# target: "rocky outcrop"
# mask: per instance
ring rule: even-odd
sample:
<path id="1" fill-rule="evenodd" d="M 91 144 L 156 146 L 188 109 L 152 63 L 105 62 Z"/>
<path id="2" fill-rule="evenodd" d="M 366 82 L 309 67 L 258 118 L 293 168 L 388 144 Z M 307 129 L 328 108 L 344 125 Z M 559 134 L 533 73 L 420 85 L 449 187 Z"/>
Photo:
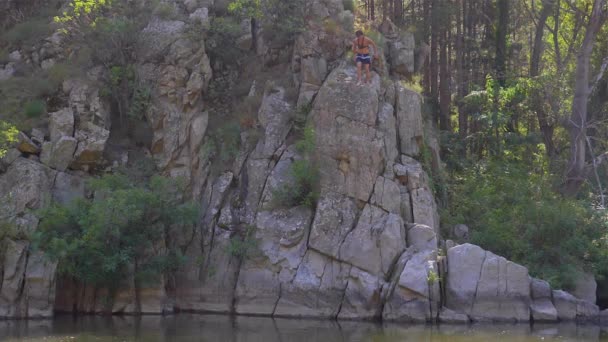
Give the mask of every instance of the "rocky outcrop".
<path id="1" fill-rule="evenodd" d="M 553 322 L 558 320 L 558 313 L 552 301 L 552 295 L 551 288 L 548 282 L 538 279 L 533 278 L 531 281 L 531 289 L 532 303 L 530 307 L 532 318 L 535 322 Z"/>
<path id="2" fill-rule="evenodd" d="M 454 311 L 467 314 L 472 321 L 506 321 L 517 322 L 528 321 L 531 316 L 534 321 L 547 322 L 575 320 L 582 321 L 597 321 L 599 314 L 598 307 L 593 303 L 575 297 L 564 291 L 552 291 L 547 282 L 529 277 L 527 269 L 474 245 L 464 244 L 449 249 L 447 257 L 446 288 L 446 306 Z"/>
<path id="3" fill-rule="evenodd" d="M 175 177 L 184 177 L 189 182 L 195 198 L 199 198 L 208 170 L 207 161 L 201 159 L 201 148 L 208 125 L 208 114 L 202 99 L 212 77 L 210 62 L 202 39 L 194 41 L 186 34 L 186 23 L 179 21 L 166 21 L 155 18 L 142 32 L 142 44 L 138 50 L 138 73 L 143 82 L 150 84 L 152 89 L 150 110 L 146 112 L 146 119 L 153 131 L 151 152 L 163 172 Z"/>
<path id="4" fill-rule="evenodd" d="M 451 309 L 466 313 L 474 320 L 513 321 L 528 321 L 530 316 L 529 310 L 530 302 L 530 288 L 528 272 L 524 267 L 516 264 L 474 245 L 466 244 L 449 249 L 448 254 L 448 264 L 446 288 L 446 306 Z"/>
<path id="5" fill-rule="evenodd" d="M 51 317 L 53 313 L 53 307 L 55 288 L 55 263 L 49 261 L 38 252 L 33 252 L 29 250 L 30 243 L 25 238 L 33 232 L 38 224 L 38 220 L 32 211 L 44 207 L 50 203 L 50 195 L 56 172 L 34 161 L 22 158 L 17 158 L 0 177 L 0 206 L 2 207 L 1 224 L 5 234 L 10 232 L 0 243 L 0 268 L 2 272 L 2 281 L 0 285 L 0 317 L 22 318 L 31 317 Z"/>
<path id="6" fill-rule="evenodd" d="M 403 76 L 409 77 L 415 72 L 414 57 L 415 48 L 414 35 L 411 33 L 400 33 L 397 38 L 388 42 L 390 62 L 392 72 Z"/>
<path id="7" fill-rule="evenodd" d="M 0 163 L 0 202 L 3 218 L 16 227 L 16 233 L 3 241 L 1 250 L 0 317 L 47 317 L 55 311 L 130 313 L 168 313 L 174 310 L 255 315 L 352 319 L 382 319 L 387 321 L 461 323 L 472 321 L 518 321 L 593 320 L 600 314 L 588 295 L 592 282 L 582 280 L 578 299 L 562 291 L 552 291 L 548 283 L 530 278 L 526 268 L 471 244 L 446 247 L 447 257 L 438 252 L 440 220 L 429 173 L 440 167 L 437 136 L 429 134 L 422 114 L 422 97 L 397 81 L 390 81 L 373 72 L 371 85 L 356 86 L 356 67 L 341 60 L 344 47 L 350 43 L 343 31 L 329 32 L 317 22 L 296 39 L 291 65 L 298 100 L 288 94 L 292 91 L 271 82 L 250 93 L 263 95 L 252 131 L 241 132 L 236 157 L 219 170 L 212 170 L 210 157 L 203 147 L 214 142 L 209 132 L 217 119 L 204 99 L 213 74 L 203 40 L 191 38 L 187 21 L 154 19 L 142 30 L 136 68 L 138 79 L 151 85 L 151 103 L 144 120 L 153 131 L 149 151 L 163 174 L 186 179 L 189 185 L 187 195 L 201 202 L 200 225 L 188 232 L 173 235 L 166 242 L 182 250 L 187 260 L 172 276 L 138 287 L 134 278 L 124 279 L 117 294 L 55 275 L 56 265 L 31 249 L 26 237 L 39 225 L 34 211 L 54 201 L 63 204 L 86 195 L 84 180 L 91 173 L 119 160 L 106 160 L 111 130 L 120 128 L 111 122 L 110 107 L 103 101 L 96 80 L 99 70 L 91 69 L 86 78 L 64 81 L 65 105 L 49 115 L 49 128 L 20 135 L 18 143 Z M 304 162 L 318 170 L 317 203 L 284 203 L 281 191 L 299 186 L 293 167 Z M 389 39 L 388 53 L 393 75 L 408 76 L 413 70 L 413 36 L 397 34 Z M 329 24 L 353 21 L 340 0 L 314 0 L 309 11 Z M 297 147 L 302 131 L 294 121 L 294 112 L 304 105 L 311 105 L 306 123 L 314 132 L 314 151 L 306 154 Z M 209 24 L 210 1 L 187 0 L 178 8 L 191 23 Z M 245 20 L 241 47 L 249 49 L 253 40 L 250 22 Z M 432 170 L 427 170 L 418 159 L 430 148 Z M 266 63 L 269 47 L 259 43 L 257 52 Z M 45 55 L 44 64 L 49 65 L 56 55 Z M 458 239 L 465 241 L 469 234 L 462 229 Z"/>

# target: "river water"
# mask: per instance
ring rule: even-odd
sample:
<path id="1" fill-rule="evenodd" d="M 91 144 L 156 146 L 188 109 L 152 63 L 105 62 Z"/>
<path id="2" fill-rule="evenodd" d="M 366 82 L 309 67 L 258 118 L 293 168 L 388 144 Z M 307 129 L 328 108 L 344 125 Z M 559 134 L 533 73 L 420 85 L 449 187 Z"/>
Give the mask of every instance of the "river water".
<path id="1" fill-rule="evenodd" d="M 245 342 L 316 342 L 359 341 L 382 342 L 413 341 L 453 342 L 466 341 L 503 341 L 507 342 L 524 341 L 608 341 L 608 333 L 596 326 L 567 324 L 543 325 L 472 325 L 468 326 L 450 325 L 433 326 L 429 325 L 381 324 L 367 322 L 278 319 L 255 317 L 235 317 L 212 315 L 179 314 L 174 316 L 114 317 L 83 316 L 79 317 L 61 316 L 52 320 L 0 321 L 0 341 L 43 341 L 47 342 L 64 341 L 106 342 L 139 341 L 154 342 L 158 341 Z"/>

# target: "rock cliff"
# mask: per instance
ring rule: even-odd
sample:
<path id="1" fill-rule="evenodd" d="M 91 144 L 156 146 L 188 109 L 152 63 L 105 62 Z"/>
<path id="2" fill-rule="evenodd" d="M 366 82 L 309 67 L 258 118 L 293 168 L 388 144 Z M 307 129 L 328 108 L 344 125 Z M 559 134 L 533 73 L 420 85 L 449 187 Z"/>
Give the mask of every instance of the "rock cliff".
<path id="1" fill-rule="evenodd" d="M 214 73 L 203 42 L 195 43 L 186 37 L 185 21 L 153 19 L 141 33 L 145 43 L 138 55 L 137 74 L 153 86 L 152 103 L 145 119 L 153 133 L 149 150 L 162 173 L 187 179 L 191 196 L 200 201 L 203 215 L 196 230 L 173 239 L 184 248 L 187 259 L 170 282 L 166 279 L 153 286 L 123 289 L 113 298 L 112 313 L 156 313 L 186 311 L 348 319 L 378 319 L 413 322 L 524 321 L 548 321 L 598 318 L 598 306 L 561 291 L 552 291 L 547 283 L 530 277 L 526 268 L 468 243 L 445 250 L 439 249 L 439 214 L 428 174 L 418 159 L 427 147 L 436 156 L 439 149 L 422 113 L 422 97 L 398 80 L 374 72 L 370 86 L 356 86 L 356 69 L 341 56 L 348 42 L 315 26 L 297 38 L 290 66 L 298 92 L 297 100 L 290 99 L 284 86 L 267 84 L 257 115 L 261 133 L 255 142 L 242 132 L 242 143 L 233 164 L 218 173 L 211 172 L 211 162 L 200 150 L 209 137 L 209 104 L 203 101 Z M 62 87 L 68 101 L 66 107 L 49 114 L 48 134 L 26 133 L 1 162 L 0 197 L 3 218 L 15 224 L 21 233 L 5 241 L 1 251 L 0 316 L 14 318 L 48 317 L 59 311 L 101 312 L 107 293 L 56 275 L 56 266 L 30 247 L 26 237 L 39 223 L 34 211 L 53 201 L 64 202 L 86 195 L 85 182 L 94 170 L 125 162 L 123 157 L 108 161 L 107 149 L 114 125 L 108 106 L 100 97 L 93 72 L 86 78 L 67 80 Z M 319 199 L 314 207 L 276 205 L 279 190 L 293 185 L 292 165 L 305 157 L 295 144 L 294 111 L 310 103 L 306 124 L 314 130 L 314 150 L 309 161 L 318 165 L 320 177 Z M 413 71 L 413 37 L 400 33 L 387 45 L 394 73 L 405 75 Z M 341 1 L 315 1 L 314 11 L 322 18 L 347 18 L 353 14 L 343 10 Z M 252 239 L 255 250 L 245 256 L 228 252 L 235 239 Z M 186 1 L 186 11 L 196 20 L 209 9 L 196 1 Z"/>

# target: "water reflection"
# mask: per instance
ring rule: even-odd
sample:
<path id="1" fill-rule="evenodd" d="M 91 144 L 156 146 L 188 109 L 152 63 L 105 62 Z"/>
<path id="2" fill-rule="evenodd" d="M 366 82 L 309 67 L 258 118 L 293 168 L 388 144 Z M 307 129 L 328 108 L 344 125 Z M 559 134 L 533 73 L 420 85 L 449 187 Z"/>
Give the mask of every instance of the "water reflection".
<path id="1" fill-rule="evenodd" d="M 504 341 L 508 342 L 553 340 L 566 341 L 608 341 L 608 334 L 597 326 L 591 325 L 560 324 L 512 325 L 441 325 L 437 326 L 423 325 L 408 325 L 389 323 L 380 324 L 368 322 L 311 320 L 276 319 L 257 317 L 233 317 L 217 315 L 207 315 L 182 314 L 174 316 L 112 317 L 84 316 L 76 318 L 69 316 L 61 316 L 53 320 L 7 321 L 0 321 L 0 341 L 95 341 L 99 342 L 120 341 L 190 341 L 213 342 L 221 341 L 234 342 L 320 342 L 365 341 L 378 342 L 427 341 L 431 342 L 488 341 Z"/>

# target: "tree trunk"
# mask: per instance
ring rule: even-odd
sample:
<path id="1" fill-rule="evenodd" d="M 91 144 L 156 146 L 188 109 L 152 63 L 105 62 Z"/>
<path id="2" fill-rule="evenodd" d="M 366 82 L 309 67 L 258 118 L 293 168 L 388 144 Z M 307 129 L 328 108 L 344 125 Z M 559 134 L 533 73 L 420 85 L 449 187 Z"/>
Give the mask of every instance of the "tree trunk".
<path id="1" fill-rule="evenodd" d="M 456 49 L 456 66 L 457 88 L 458 93 L 457 102 L 459 108 L 458 113 L 458 133 L 463 142 L 466 138 L 468 129 L 468 121 L 467 114 L 462 106 L 462 99 L 466 96 L 468 91 L 465 80 L 466 76 L 465 75 L 464 61 L 465 57 L 464 40 L 464 27 L 466 27 L 465 21 L 467 20 L 466 15 L 466 0 L 458 0 L 458 12 L 456 16 L 456 24 L 457 34 L 455 51 Z M 463 152 L 467 151 L 463 148 Z"/>
<path id="2" fill-rule="evenodd" d="M 440 34 L 441 36 L 440 61 L 440 87 L 439 91 L 440 107 L 440 130 L 445 131 L 450 131 L 450 105 L 451 99 L 449 67 L 448 50 L 448 46 L 449 44 L 447 36 L 447 27 L 445 27 Z"/>
<path id="3" fill-rule="evenodd" d="M 597 33 L 606 19 L 606 13 L 604 9 L 607 0 L 595 0 L 590 18 L 588 23 L 583 41 L 577 57 L 577 63 L 575 77 L 575 91 L 572 105 L 571 116 L 566 126 L 569 132 L 571 145 L 570 150 L 570 156 L 566 172 L 565 180 L 561 190 L 562 194 L 569 197 L 575 197 L 585 180 L 586 133 L 588 99 L 590 91 L 590 61 Z"/>
<path id="4" fill-rule="evenodd" d="M 495 62 L 496 64 L 495 69 L 496 67 L 497 80 L 502 87 L 505 87 L 506 75 L 507 44 L 509 13 L 509 0 L 498 0 L 497 6 L 498 14 L 498 20 L 496 32 L 496 58 Z"/>
<path id="5" fill-rule="evenodd" d="M 534 78 L 540 75 L 540 63 L 544 48 L 543 35 L 546 22 L 550 14 L 554 12 L 555 8 L 556 0 L 544 0 L 543 4 L 537 24 L 535 32 L 532 54 L 530 62 L 530 77 Z M 553 141 L 553 136 L 554 128 L 552 124 L 549 124 L 547 114 L 544 107 L 544 93 L 541 89 L 536 96 L 535 103 L 536 111 L 540 130 L 542 134 L 546 152 L 550 159 L 554 158 L 556 154 L 556 150 Z"/>

